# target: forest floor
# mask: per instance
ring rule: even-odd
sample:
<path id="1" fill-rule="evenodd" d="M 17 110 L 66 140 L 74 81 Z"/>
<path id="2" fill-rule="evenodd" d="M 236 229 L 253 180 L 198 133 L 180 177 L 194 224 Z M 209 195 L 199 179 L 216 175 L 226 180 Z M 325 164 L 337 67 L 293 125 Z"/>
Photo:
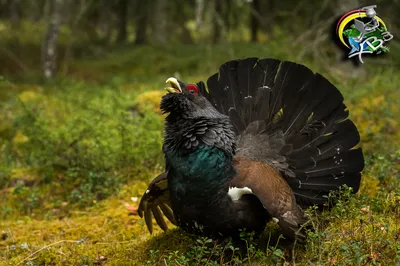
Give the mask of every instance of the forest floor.
<path id="1" fill-rule="evenodd" d="M 267 45 L 238 44 L 214 46 L 204 45 L 192 46 L 174 45 L 166 46 L 121 47 L 111 51 L 101 51 L 60 66 L 61 77 L 51 82 L 42 82 L 38 77 L 38 58 L 16 63 L 9 55 L 2 54 L 4 76 L 0 83 L 0 161 L 0 265 L 239 265 L 245 262 L 251 265 L 295 264 L 300 265 L 393 265 L 400 264 L 400 80 L 400 70 L 389 64 L 375 64 L 372 58 L 357 70 L 350 64 L 335 62 L 329 64 L 297 56 L 289 44 L 275 41 Z M 247 247 L 244 252 L 233 244 L 215 243 L 207 239 L 192 237 L 175 228 L 166 233 L 157 228 L 151 236 L 147 231 L 145 224 L 136 213 L 138 203 L 150 180 L 163 170 L 163 156 L 161 152 L 163 117 L 157 108 L 163 93 L 164 82 L 170 75 L 189 82 L 203 80 L 217 71 L 218 66 L 228 60 L 252 56 L 276 58 L 304 63 L 313 70 L 327 77 L 343 94 L 350 113 L 360 132 L 366 163 L 359 194 L 351 195 L 345 191 L 331 211 L 312 216 L 313 229 L 304 245 L 296 244 L 281 238 L 279 230 L 274 224 L 269 224 L 261 241 L 252 240 L 248 234 L 242 238 Z M 25 73 L 13 75 L 12 66 L 23 69 Z"/>

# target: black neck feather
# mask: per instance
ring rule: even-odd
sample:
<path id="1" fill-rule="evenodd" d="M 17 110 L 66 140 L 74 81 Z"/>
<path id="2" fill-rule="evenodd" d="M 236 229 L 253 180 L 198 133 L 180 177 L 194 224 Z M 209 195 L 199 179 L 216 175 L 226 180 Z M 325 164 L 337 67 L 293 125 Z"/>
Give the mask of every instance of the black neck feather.
<path id="1" fill-rule="evenodd" d="M 180 118 L 168 116 L 166 119 L 164 144 L 163 148 L 164 152 L 168 150 L 169 151 L 189 152 L 200 145 L 204 145 L 213 146 L 222 149 L 227 155 L 234 156 L 236 146 L 235 141 L 235 134 L 228 117 L 212 118 L 205 117 L 185 118 Z"/>

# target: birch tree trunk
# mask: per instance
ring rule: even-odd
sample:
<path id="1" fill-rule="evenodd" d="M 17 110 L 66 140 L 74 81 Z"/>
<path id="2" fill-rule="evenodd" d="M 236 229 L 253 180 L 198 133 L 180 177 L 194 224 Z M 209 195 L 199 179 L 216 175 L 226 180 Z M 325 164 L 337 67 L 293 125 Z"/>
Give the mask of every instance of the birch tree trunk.
<path id="1" fill-rule="evenodd" d="M 61 8 L 63 4 L 63 0 L 54 0 L 53 5 L 53 9 L 51 15 L 51 19 L 44 37 L 42 54 L 44 77 L 47 79 L 54 77 L 56 73 L 57 43 L 61 21 Z"/>

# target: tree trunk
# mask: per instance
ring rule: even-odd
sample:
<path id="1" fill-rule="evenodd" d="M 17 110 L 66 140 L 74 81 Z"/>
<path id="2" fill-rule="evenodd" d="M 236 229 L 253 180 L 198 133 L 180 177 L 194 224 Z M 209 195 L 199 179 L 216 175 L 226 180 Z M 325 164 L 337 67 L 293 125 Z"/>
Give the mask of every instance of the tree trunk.
<path id="1" fill-rule="evenodd" d="M 204 4 L 204 0 L 196 0 L 196 7 L 195 11 L 196 23 L 196 29 L 198 29 L 200 28 L 203 21 Z"/>
<path id="2" fill-rule="evenodd" d="M 44 16 L 44 9 L 46 4 L 46 0 L 38 0 L 34 1 L 32 0 L 32 6 L 36 6 L 36 8 L 35 12 L 32 17 L 34 22 L 40 21 Z"/>
<path id="3" fill-rule="evenodd" d="M 127 32 L 128 12 L 128 0 L 119 0 L 118 7 L 118 33 L 117 42 L 120 43 L 126 42 L 127 36 Z"/>
<path id="4" fill-rule="evenodd" d="M 253 0 L 251 4 L 250 20 L 251 40 L 253 42 L 257 42 L 258 40 L 258 33 L 260 26 L 259 16 L 256 16 L 260 14 L 260 1 L 258 0 Z"/>
<path id="5" fill-rule="evenodd" d="M 193 44 L 194 42 L 191 32 L 186 25 L 185 25 L 188 20 L 186 9 L 188 5 L 184 5 L 190 2 L 188 1 L 179 0 L 181 1 L 176 1 L 176 3 L 175 4 L 171 6 L 172 11 L 170 15 L 172 16 L 172 18 L 171 22 L 173 23 L 171 27 L 172 28 L 178 29 L 179 34 L 178 38 L 182 44 Z"/>
<path id="6" fill-rule="evenodd" d="M 168 42 L 167 25 L 167 19 L 168 11 L 167 13 L 168 5 L 168 0 L 157 0 L 156 3 L 155 7 L 155 11 L 153 19 L 154 39 L 156 43 L 161 44 L 165 44 Z"/>
<path id="7" fill-rule="evenodd" d="M 138 15 L 136 19 L 136 29 L 135 44 L 139 45 L 147 43 L 147 37 L 148 17 L 148 7 L 150 2 L 139 0 L 138 3 L 137 10 L 138 10 L 142 11 Z"/>
<path id="8" fill-rule="evenodd" d="M 213 33 L 213 37 L 212 39 L 214 44 L 218 43 L 220 41 L 221 37 L 221 10 L 222 12 L 221 0 L 215 0 L 215 7 L 213 19 L 213 29 L 214 29 Z"/>
<path id="9" fill-rule="evenodd" d="M 232 1 L 230 0 L 225 0 L 223 10 L 224 10 L 223 15 L 223 20 L 227 33 L 228 33 L 231 28 L 231 19 L 232 5 Z"/>
<path id="10" fill-rule="evenodd" d="M 56 72 L 57 45 L 57 41 L 59 33 L 59 30 L 61 22 L 61 8 L 63 4 L 63 0 L 54 0 L 52 13 L 51 14 L 51 19 L 47 29 L 43 43 L 43 49 L 42 53 L 43 57 L 43 65 L 44 77 L 47 79 L 54 77 Z"/>
<path id="11" fill-rule="evenodd" d="M 106 44 L 108 44 L 115 41 L 118 42 L 118 40 L 120 32 L 120 20 L 117 20 L 117 24 L 115 27 L 114 22 L 114 21 L 110 19 L 110 10 L 112 10 L 118 15 L 118 19 L 120 19 L 119 17 L 120 5 L 118 5 L 114 6 L 112 1 L 106 0 L 101 0 L 101 7 L 99 10 L 99 23 L 98 21 L 102 41 Z M 113 29 L 114 31 L 116 26 L 117 30 L 117 36 L 116 40 L 112 40 L 112 37 Z"/>
<path id="12" fill-rule="evenodd" d="M 10 12 L 11 10 L 11 23 L 13 27 L 18 27 L 19 25 L 21 14 L 21 9 L 20 0 L 12 0 L 11 3 Z"/>
<path id="13" fill-rule="evenodd" d="M 269 0 L 264 2 L 260 2 L 260 17 L 262 13 L 263 14 L 269 14 L 262 17 L 262 21 L 260 21 L 260 25 L 262 32 L 266 34 L 267 35 L 269 40 L 274 39 L 274 33 L 272 25 L 275 25 L 275 19 L 277 14 L 276 5 L 276 0 Z"/>
<path id="14" fill-rule="evenodd" d="M 54 4 L 52 0 L 45 0 L 45 2 L 43 8 L 43 16 L 46 20 L 50 18 L 51 14 L 51 12 L 53 9 Z"/>

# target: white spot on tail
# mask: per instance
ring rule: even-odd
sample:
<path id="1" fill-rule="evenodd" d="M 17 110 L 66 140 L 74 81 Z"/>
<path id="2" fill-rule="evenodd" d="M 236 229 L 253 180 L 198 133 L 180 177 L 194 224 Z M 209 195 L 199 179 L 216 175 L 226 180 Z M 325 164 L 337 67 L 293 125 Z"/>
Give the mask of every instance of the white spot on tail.
<path id="1" fill-rule="evenodd" d="M 312 157 L 310 158 L 313 160 L 314 166 L 313 167 L 315 168 L 317 164 L 316 160 Z"/>
<path id="2" fill-rule="evenodd" d="M 282 217 L 287 218 L 292 216 L 292 215 L 291 211 L 289 211 L 285 212 L 282 216 Z"/>
<path id="3" fill-rule="evenodd" d="M 146 190 L 145 194 L 148 194 L 150 191 L 151 190 Z"/>
<path id="4" fill-rule="evenodd" d="M 138 197 L 131 197 L 131 199 L 133 202 L 137 202 L 138 201 Z"/>
<path id="5" fill-rule="evenodd" d="M 197 229 L 201 232 L 203 232 L 204 226 L 200 224 L 199 224 L 195 221 L 194 220 L 194 225 L 196 229 Z"/>
<path id="6" fill-rule="evenodd" d="M 272 218 L 275 223 L 279 223 L 279 219 L 275 217 Z"/>
<path id="7" fill-rule="evenodd" d="M 235 201 L 240 199 L 243 195 L 248 194 L 253 194 L 252 190 L 250 188 L 246 187 L 240 188 L 234 187 L 230 187 L 228 191 L 228 195 L 232 198 L 231 199 Z"/>

